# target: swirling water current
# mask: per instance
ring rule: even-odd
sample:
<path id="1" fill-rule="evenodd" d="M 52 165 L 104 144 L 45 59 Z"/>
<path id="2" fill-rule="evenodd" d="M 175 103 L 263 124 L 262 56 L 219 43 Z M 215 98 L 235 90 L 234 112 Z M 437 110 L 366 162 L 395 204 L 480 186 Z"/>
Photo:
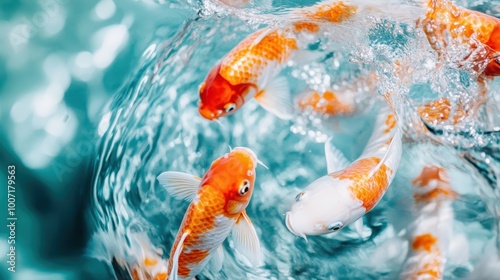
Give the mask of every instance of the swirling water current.
<path id="1" fill-rule="evenodd" d="M 171 197 L 157 182 L 156 176 L 165 170 L 180 171 L 202 176 L 214 159 L 229 151 L 229 147 L 242 146 L 251 148 L 269 169 L 257 168 L 256 188 L 247 211 L 257 229 L 264 257 L 264 265 L 256 269 L 246 265 L 244 260 L 234 252 L 231 242 L 224 242 L 226 258 L 221 273 L 214 273 L 208 268 L 203 270 L 200 279 L 396 279 L 401 267 L 404 251 L 388 258 L 382 251 L 384 241 L 393 238 L 411 222 L 413 205 L 411 182 L 425 163 L 435 162 L 449 169 L 452 185 L 461 195 L 452 205 L 455 213 L 454 234 L 466 234 L 469 245 L 466 261 L 446 264 L 445 279 L 464 279 L 480 262 L 485 247 L 499 246 L 498 231 L 500 216 L 498 177 L 500 173 L 498 122 L 498 83 L 491 83 L 489 90 L 492 96 L 489 112 L 479 112 L 481 117 L 461 127 L 451 125 L 433 126 L 425 133 L 413 127 L 417 105 L 441 97 L 469 98 L 477 87 L 472 76 L 462 69 L 446 65 L 439 68 L 433 66 L 437 59 L 421 31 L 408 23 L 368 17 L 362 24 L 346 24 L 322 35 L 318 45 L 310 47 L 326 54 L 312 62 L 291 62 L 281 75 L 288 76 L 294 94 L 298 94 L 307 87 L 316 89 L 353 87 L 357 78 L 372 71 L 378 74 L 380 81 L 378 89 L 357 87 L 359 110 L 352 116 L 325 118 L 306 113 L 291 121 L 284 121 L 263 110 L 254 102 L 250 102 L 234 115 L 218 122 L 210 122 L 200 117 L 197 110 L 199 85 L 218 60 L 247 35 L 263 24 L 282 25 L 284 15 L 290 8 L 313 5 L 315 1 L 255 1 L 245 9 L 230 8 L 213 1 L 162 1 L 158 4 L 171 5 L 173 13 L 177 10 L 189 11 L 190 16 L 177 26 L 161 26 L 154 32 L 155 38 L 144 52 L 142 61 L 133 75 L 111 102 L 99 126 L 98 156 L 95 162 L 90 216 L 102 248 L 101 260 L 111 263 L 112 254 L 133 263 L 139 257 L 129 251 L 131 235 L 144 232 L 166 259 L 188 204 Z M 284 225 L 284 216 L 296 194 L 311 182 L 326 173 L 324 143 L 328 138 L 353 161 L 360 154 L 373 128 L 373 120 L 381 100 L 377 94 L 387 91 L 397 92 L 392 98 L 400 123 L 406 134 L 402 161 L 396 177 L 385 196 L 375 209 L 365 216 L 366 229 L 361 237 L 347 228 L 336 234 L 309 238 L 308 242 L 291 234 Z M 466 7 L 480 6 L 485 12 L 492 7 L 463 1 Z"/>

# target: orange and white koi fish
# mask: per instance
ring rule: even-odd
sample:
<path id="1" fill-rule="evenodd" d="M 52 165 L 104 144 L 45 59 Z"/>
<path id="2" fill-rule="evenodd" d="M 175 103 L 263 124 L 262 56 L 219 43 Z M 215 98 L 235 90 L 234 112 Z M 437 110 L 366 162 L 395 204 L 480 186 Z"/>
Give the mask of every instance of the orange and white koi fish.
<path id="1" fill-rule="evenodd" d="M 443 274 L 446 258 L 446 254 L 449 249 L 449 243 L 452 238 L 452 232 L 454 215 L 451 203 L 459 195 L 449 186 L 449 179 L 445 168 L 429 165 L 424 167 L 420 175 L 413 180 L 414 190 L 414 197 L 416 204 L 416 216 L 415 221 L 409 226 L 411 241 L 411 246 L 412 252 L 407 260 L 401 275 L 401 279 L 415 280 L 426 279 L 443 279 Z M 466 249 L 464 246 L 460 246 L 463 254 Z"/>
<path id="2" fill-rule="evenodd" d="M 317 113 L 334 116 L 337 115 L 347 115 L 353 113 L 355 110 L 355 101 L 353 97 L 345 94 L 337 94 L 332 91 L 326 91 L 322 93 L 315 91 L 308 91 L 298 97 L 297 104 L 301 111 L 306 111 L 310 110 Z"/>
<path id="3" fill-rule="evenodd" d="M 308 235 L 321 235 L 337 231 L 358 220 L 362 222 L 360 218 L 375 207 L 385 193 L 392 181 L 398 168 L 402 152 L 401 131 L 397 126 L 395 116 L 388 107 L 384 107 L 378 114 L 374 131 L 368 143 L 360 157 L 350 165 L 341 153 L 327 142 L 325 149 L 327 159 L 328 175 L 322 177 L 313 182 L 297 195 L 291 209 L 286 215 L 286 225 L 289 230 L 296 235 L 304 238 Z"/>
<path id="4" fill-rule="evenodd" d="M 378 79 L 374 73 L 358 79 L 351 85 L 335 91 L 331 90 L 327 90 L 322 93 L 313 90 L 307 91 L 297 97 L 296 102 L 301 111 L 309 111 L 325 115 L 335 116 L 340 115 L 348 115 L 354 113 L 356 110 L 356 99 L 362 95 L 359 94 L 363 91 L 371 91 L 375 89 L 376 82 Z M 359 90 L 361 87 L 363 90 Z"/>
<path id="5" fill-rule="evenodd" d="M 184 173 L 168 171 L 158 175 L 158 180 L 173 196 L 191 201 L 183 220 L 170 253 L 170 258 L 168 264 L 168 279 L 191 279 L 201 272 L 210 260 L 215 271 L 222 269 L 223 255 L 222 243 L 232 231 L 235 248 L 255 266 L 261 263 L 260 243 L 254 227 L 245 210 L 251 198 L 254 186 L 256 165 L 260 162 L 254 153 L 248 148 L 239 147 L 234 149 L 229 153 L 215 160 L 203 178 Z"/>
<path id="6" fill-rule="evenodd" d="M 291 119 L 293 115 L 293 106 L 289 92 L 288 81 L 283 77 L 275 78 L 281 71 L 288 61 L 296 57 L 300 60 L 306 60 L 304 56 L 312 57 L 316 55 L 304 49 L 307 45 L 297 39 L 297 35 L 304 34 L 317 34 L 321 30 L 317 22 L 326 22 L 334 24 L 339 24 L 345 22 L 361 11 L 364 6 L 369 7 L 373 13 L 373 4 L 367 0 L 352 0 L 350 1 L 330 1 L 321 3 L 314 6 L 294 11 L 293 17 L 300 15 L 305 20 L 297 20 L 292 23 L 293 28 L 266 28 L 256 31 L 241 42 L 223 58 L 209 73 L 199 89 L 200 96 L 199 113 L 208 120 L 214 120 L 232 114 L 241 108 L 245 103 L 254 98 L 263 108 L 283 119 Z"/>
<path id="7" fill-rule="evenodd" d="M 423 29 L 427 36 L 432 47 L 439 52 L 446 46 L 445 37 L 445 32 L 447 32 L 455 39 L 463 40 L 465 42 L 469 42 L 471 38 L 475 38 L 477 43 L 471 43 L 471 52 L 479 47 L 478 43 L 483 45 L 486 49 L 486 54 L 479 55 L 478 59 L 487 63 L 486 67 L 483 74 L 487 76 L 496 76 L 500 75 L 500 19 L 494 17 L 489 15 L 467 9 L 459 6 L 448 0 L 423 0 L 422 2 L 428 9 L 426 15 L 421 21 Z"/>
<path id="8" fill-rule="evenodd" d="M 249 0 L 220 0 L 220 2 L 224 3 L 226 5 L 234 7 L 242 7 L 249 3 L 251 1 Z"/>

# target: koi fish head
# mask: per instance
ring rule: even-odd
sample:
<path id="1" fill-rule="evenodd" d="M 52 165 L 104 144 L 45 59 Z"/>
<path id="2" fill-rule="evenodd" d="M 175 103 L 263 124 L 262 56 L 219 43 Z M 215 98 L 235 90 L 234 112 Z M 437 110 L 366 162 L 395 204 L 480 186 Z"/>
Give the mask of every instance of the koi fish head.
<path id="1" fill-rule="evenodd" d="M 199 113 L 205 118 L 209 120 L 215 120 L 221 117 L 227 116 L 232 114 L 238 110 L 244 104 L 245 100 L 243 96 L 249 89 L 249 84 L 237 85 L 233 85 L 220 74 L 221 65 L 220 64 L 210 71 L 205 80 L 200 86 L 199 92 L 200 94 Z"/>
<path id="2" fill-rule="evenodd" d="M 286 215 L 286 225 L 289 231 L 298 236 L 306 238 L 306 235 L 321 235 L 337 231 L 356 220 L 364 214 L 365 210 L 359 201 L 352 196 L 345 183 L 330 176 L 323 176 L 309 185 L 305 190 L 297 195 L 291 209 Z"/>
<path id="3" fill-rule="evenodd" d="M 227 154 L 221 157 L 214 162 L 204 178 L 203 185 L 210 185 L 218 189 L 224 195 L 226 202 L 226 214 L 231 215 L 240 214 L 247 207 L 253 192 L 255 177 L 255 169 L 259 161 L 254 153 L 250 149 L 242 147 L 237 147 Z"/>

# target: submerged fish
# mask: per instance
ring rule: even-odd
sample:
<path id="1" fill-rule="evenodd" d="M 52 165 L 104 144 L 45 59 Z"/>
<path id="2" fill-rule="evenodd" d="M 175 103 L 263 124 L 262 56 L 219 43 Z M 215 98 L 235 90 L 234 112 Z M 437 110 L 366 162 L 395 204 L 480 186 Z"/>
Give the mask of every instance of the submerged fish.
<path id="1" fill-rule="evenodd" d="M 401 279 L 417 280 L 420 279 L 443 279 L 443 273 L 448 251 L 452 238 L 452 233 L 454 215 L 451 203 L 459 195 L 449 186 L 449 179 L 445 168 L 429 165 L 424 167 L 420 175 L 413 180 L 414 190 L 414 196 L 416 204 L 416 217 L 414 222 L 410 226 L 411 252 L 405 264 L 401 275 Z M 454 247 L 460 247 L 460 254 L 466 254 L 467 249 L 464 245 L 464 238 L 456 238 L 462 245 Z"/>
<path id="2" fill-rule="evenodd" d="M 246 5 L 251 0 L 220 0 L 220 2 L 224 3 L 226 5 L 236 7 L 242 7 Z"/>
<path id="3" fill-rule="evenodd" d="M 402 152 L 401 131 L 397 126 L 395 116 L 388 107 L 384 107 L 378 114 L 374 131 L 366 147 L 360 157 L 349 165 L 342 153 L 326 142 L 325 151 L 327 157 L 328 175 L 322 177 L 313 182 L 297 195 L 291 209 L 286 215 L 286 226 L 293 234 L 306 238 L 306 235 L 321 235 L 337 231 L 359 219 L 365 214 L 374 208 L 383 196 L 393 179 L 398 168 Z"/>
<path id="4" fill-rule="evenodd" d="M 500 75 L 500 19 L 494 17 L 489 15 L 461 7 L 448 0 L 422 0 L 422 4 L 428 8 L 426 15 L 420 22 L 427 36 L 432 47 L 440 53 L 446 46 L 445 37 L 445 33 L 448 33 L 455 39 L 463 40 L 464 43 L 470 43 L 471 53 L 479 47 L 485 47 L 486 54 L 477 54 L 476 62 L 484 62 L 487 64 L 483 74 L 487 76 L 496 76 Z M 471 41 L 472 37 L 476 40 Z"/>
<path id="5" fill-rule="evenodd" d="M 326 91 L 322 93 L 315 91 L 308 91 L 303 94 L 298 98 L 297 103 L 298 107 L 303 111 L 312 110 L 310 111 L 322 114 L 335 116 L 336 115 L 347 115 L 353 113 L 355 109 L 355 99 L 351 96 L 347 96 L 344 94 L 337 94 L 331 91 Z"/>
<path id="6" fill-rule="evenodd" d="M 294 58 L 303 61 L 309 61 L 318 54 L 305 50 L 308 42 L 302 42 L 297 39 L 300 34 L 315 34 L 321 31 L 319 22 L 338 24 L 342 23 L 352 18 L 359 12 L 367 10 L 371 12 L 380 14 L 386 4 L 374 4 L 367 0 L 354 0 L 350 1 L 329 1 L 294 11 L 291 16 L 292 20 L 291 27 L 285 28 L 263 28 L 250 35 L 229 52 L 209 73 L 200 86 L 199 92 L 200 96 L 199 113 L 208 120 L 213 120 L 233 114 L 248 101 L 254 98 L 265 109 L 284 119 L 289 119 L 293 117 L 293 106 L 289 92 L 288 81 L 283 77 L 276 77 L 288 61 Z M 375 5 L 380 5 L 379 9 L 374 9 Z"/>
<path id="7" fill-rule="evenodd" d="M 170 253 L 170 258 L 168 264 L 168 279 L 191 279 L 200 273 L 210 260 L 213 268 L 216 272 L 222 268 L 223 256 L 222 244 L 232 230 L 235 248 L 255 266 L 261 263 L 260 243 L 253 225 L 245 211 L 253 192 L 255 177 L 255 169 L 259 161 L 256 156 L 250 149 L 239 147 L 234 149 L 229 153 L 215 160 L 203 178 L 199 178 L 192 175 L 173 171 L 164 172 L 158 176 L 158 180 L 173 196 L 191 201 L 183 220 Z"/>
<path id="8" fill-rule="evenodd" d="M 309 111 L 320 114 L 332 116 L 343 115 L 348 115 L 354 113 L 358 104 L 357 104 L 356 99 L 360 97 L 363 91 L 373 91 L 378 79 L 375 74 L 371 74 L 357 80 L 348 87 L 344 87 L 336 91 L 328 90 L 321 93 L 321 92 L 310 90 L 305 92 L 297 97 L 296 102 L 301 111 Z"/>

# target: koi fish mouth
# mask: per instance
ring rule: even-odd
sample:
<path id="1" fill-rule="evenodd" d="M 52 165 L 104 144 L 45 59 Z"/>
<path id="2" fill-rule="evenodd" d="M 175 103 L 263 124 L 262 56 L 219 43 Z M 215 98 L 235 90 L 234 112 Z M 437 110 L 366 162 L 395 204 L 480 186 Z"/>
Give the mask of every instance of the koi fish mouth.
<path id="1" fill-rule="evenodd" d="M 217 120 L 218 118 L 218 116 L 212 111 L 206 108 L 200 107 L 199 110 L 198 110 L 201 116 L 208 120 Z"/>
<path id="2" fill-rule="evenodd" d="M 291 214 L 292 213 L 288 212 L 286 214 L 286 226 L 290 232 L 297 236 L 304 238 L 306 241 L 306 242 L 308 241 L 306 235 L 302 233 L 295 231 L 292 225 L 291 218 Z"/>

